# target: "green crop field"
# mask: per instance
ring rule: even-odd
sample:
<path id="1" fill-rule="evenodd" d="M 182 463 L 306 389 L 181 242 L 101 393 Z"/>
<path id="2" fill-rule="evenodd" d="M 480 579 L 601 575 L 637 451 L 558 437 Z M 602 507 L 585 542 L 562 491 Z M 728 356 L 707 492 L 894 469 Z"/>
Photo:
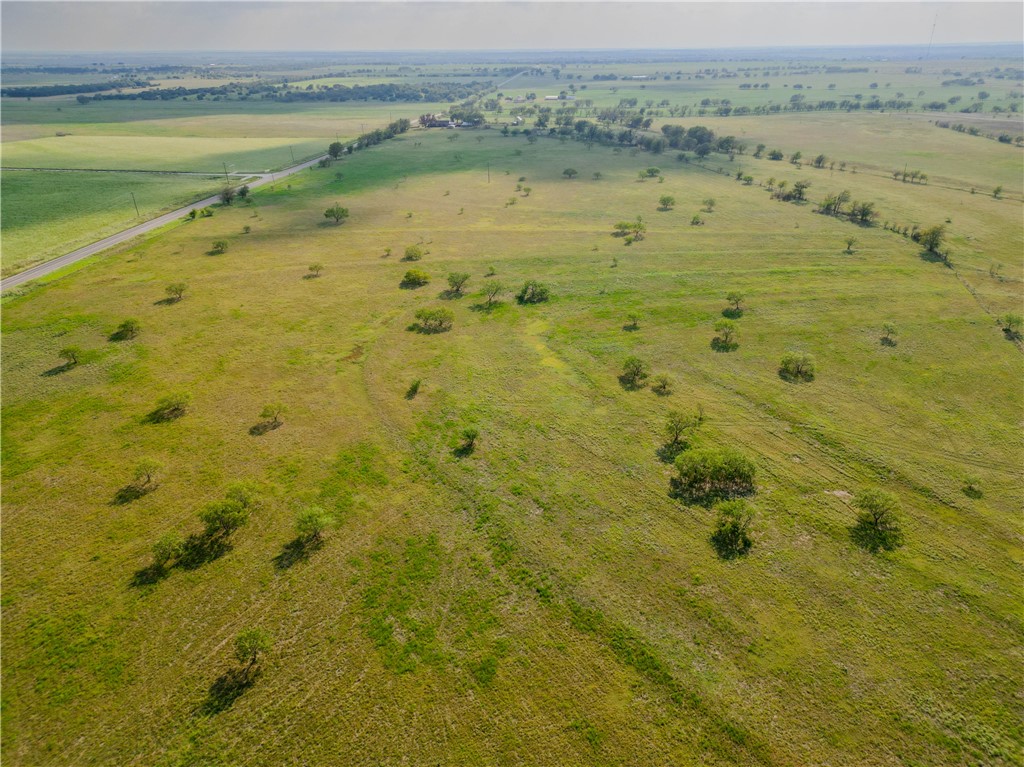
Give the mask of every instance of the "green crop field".
<path id="1" fill-rule="evenodd" d="M 492 131 L 415 130 L 200 219 L 5 296 L 3 332 L 4 632 L 2 751 L 8 765 L 126 764 L 569 765 L 1022 765 L 1020 509 L 1022 505 L 1021 347 L 996 321 L 1021 306 L 1024 272 L 1020 198 L 991 196 L 997 183 L 1020 195 L 1018 149 L 911 121 L 900 124 L 930 183 L 902 184 L 888 174 L 901 149 L 887 144 L 877 160 L 860 136 L 832 149 L 849 116 L 834 113 L 787 134 L 783 116 L 747 126 L 747 154 L 697 161 Z M 664 426 L 670 411 L 705 415 L 684 447 L 736 447 L 757 467 L 749 554 L 722 560 L 711 543 L 715 509 L 673 495 Z M 260 498 L 247 522 L 219 548 L 190 544 L 166 569 L 154 568 L 151 547 L 162 535 L 199 533 L 198 511 L 242 481 Z M 897 495 L 903 546 L 873 554 L 856 544 L 854 494 L 878 486 Z M 858 167 L 832 171 L 749 157 L 758 136 L 789 151 L 827 152 Z M 844 189 L 879 208 L 875 227 L 816 213 L 815 202 Z M 949 264 L 881 224 L 946 225 Z M 231 643 L 247 627 L 266 630 L 272 643 L 255 670 L 240 672 Z M 619 382 L 631 354 L 672 379 L 666 391 Z M 779 377 L 780 358 L 790 350 L 814 355 L 816 378 L 799 384 Z M 313 505 L 334 518 L 321 542 L 296 537 L 295 515 Z M 714 340 L 731 291 L 744 294 L 735 347 Z M 811 182 L 804 205 L 772 199 L 767 178 Z M 448 332 L 422 333 L 417 310 L 450 309 Z M 521 306 L 513 296 L 531 278 L 550 288 L 550 301 Z M 179 391 L 192 397 L 178 418 L 153 415 L 159 399 Z M 628 246 L 612 227 L 642 216 L 647 235 Z M 132 474 L 141 458 L 160 464 L 141 488 Z M 464 296 L 445 291 L 451 272 L 469 274 Z M 402 288 L 408 269 L 425 270 L 429 285 Z M 351 212 L 340 226 L 323 215 L 337 201 Z M 134 339 L 114 334 L 126 317 L 140 322 Z M 182 300 L 169 300 L 166 286 L 187 282 Z M 57 356 L 70 346 L 82 349 L 76 365 Z M 489 305 L 483 291 L 494 281 L 505 287 Z M 413 264 L 400 259 L 416 244 L 424 255 Z M 729 117 L 715 131 L 741 135 Z M 883 323 L 899 330 L 884 344 Z M 262 409 L 282 405 L 279 422 Z"/>
<path id="2" fill-rule="evenodd" d="M 13 171 L 4 171 L 1 191 L 3 213 L 2 246 L 2 267 L 4 275 L 18 271 L 34 263 L 58 256 L 198 199 L 217 193 L 223 186 L 223 177 L 164 174 Z M 132 193 L 138 206 L 138 215 L 132 200 Z"/>

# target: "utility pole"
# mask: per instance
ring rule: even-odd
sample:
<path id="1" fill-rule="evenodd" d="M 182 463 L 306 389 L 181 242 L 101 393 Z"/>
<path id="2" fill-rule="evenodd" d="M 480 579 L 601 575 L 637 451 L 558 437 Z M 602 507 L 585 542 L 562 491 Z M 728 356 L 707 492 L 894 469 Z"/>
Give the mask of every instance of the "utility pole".
<path id="1" fill-rule="evenodd" d="M 132 198 L 133 204 L 135 208 L 137 217 L 140 217 L 140 215 L 136 200 L 136 199 L 133 192 L 130 192 Z"/>
<path id="2" fill-rule="evenodd" d="M 490 164 L 488 161 L 487 166 L 487 179 L 488 185 L 490 182 Z"/>
<path id="3" fill-rule="evenodd" d="M 223 162 L 224 172 L 226 183 L 230 183 L 227 169 L 226 162 Z"/>
<path id="4" fill-rule="evenodd" d="M 293 149 L 291 145 L 289 145 L 289 150 L 291 154 L 292 163 L 294 164 L 295 162 L 294 154 Z"/>

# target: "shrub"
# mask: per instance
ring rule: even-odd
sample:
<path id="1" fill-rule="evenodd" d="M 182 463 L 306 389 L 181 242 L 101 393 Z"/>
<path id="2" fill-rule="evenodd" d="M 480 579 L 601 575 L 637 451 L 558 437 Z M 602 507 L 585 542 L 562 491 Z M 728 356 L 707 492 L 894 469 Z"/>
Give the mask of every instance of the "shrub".
<path id="1" fill-rule="evenodd" d="M 415 316 L 418 321 L 419 328 L 422 332 L 433 333 L 448 331 L 452 326 L 454 319 L 454 313 L 449 309 L 442 307 L 438 308 L 424 308 L 417 311 Z"/>
<path id="2" fill-rule="evenodd" d="M 137 336 L 141 329 L 141 323 L 135 319 L 125 319 L 118 327 L 115 335 L 121 339 L 132 339 Z"/>
<path id="3" fill-rule="evenodd" d="M 549 300 L 549 289 L 545 286 L 535 280 L 528 280 L 517 295 L 517 301 L 521 304 L 531 304 L 543 302 Z"/>
<path id="4" fill-rule="evenodd" d="M 427 273 L 421 270 L 412 269 L 406 272 L 401 283 L 401 287 L 412 287 L 410 288 L 420 287 L 429 283 L 430 277 Z"/>
<path id="5" fill-rule="evenodd" d="M 746 503 L 742 498 L 724 502 L 717 507 L 719 513 L 715 528 L 711 536 L 711 543 L 721 559 L 732 559 L 746 554 L 752 546 L 752 541 L 749 535 L 749 528 L 753 513 L 748 508 Z"/>
<path id="6" fill-rule="evenodd" d="M 679 475 L 677 482 L 678 489 L 683 495 L 695 498 L 726 497 L 753 492 L 756 468 L 752 461 L 733 448 L 706 448 L 687 451 L 677 456 L 675 463 Z"/>
<path id="7" fill-rule="evenodd" d="M 228 250 L 229 244 L 226 240 L 220 239 L 214 241 L 212 247 L 212 252 L 215 253 L 220 254 L 224 253 Z"/>
<path id="8" fill-rule="evenodd" d="M 652 390 L 659 395 L 667 395 L 671 393 L 672 389 L 672 380 L 667 374 L 658 374 L 654 380 L 655 382 L 652 387 Z"/>
<path id="9" fill-rule="evenodd" d="M 407 247 L 406 247 L 403 258 L 404 261 L 418 261 L 423 257 L 424 253 L 423 249 L 418 245 L 412 245 Z"/>
<path id="10" fill-rule="evenodd" d="M 153 544 L 152 549 L 154 564 L 157 568 L 162 569 L 166 567 L 168 563 L 175 559 L 181 554 L 184 544 L 182 537 L 173 531 L 164 535 Z"/>
<path id="11" fill-rule="evenodd" d="M 155 409 L 149 415 L 150 419 L 154 421 L 163 421 L 172 420 L 182 416 L 187 412 L 188 405 L 191 403 L 191 395 L 186 392 L 176 392 L 160 398 L 157 402 Z"/>
<path id="12" fill-rule="evenodd" d="M 779 374 L 785 381 L 812 381 L 815 377 L 815 363 L 812 356 L 806 353 L 788 352 L 781 358 Z"/>

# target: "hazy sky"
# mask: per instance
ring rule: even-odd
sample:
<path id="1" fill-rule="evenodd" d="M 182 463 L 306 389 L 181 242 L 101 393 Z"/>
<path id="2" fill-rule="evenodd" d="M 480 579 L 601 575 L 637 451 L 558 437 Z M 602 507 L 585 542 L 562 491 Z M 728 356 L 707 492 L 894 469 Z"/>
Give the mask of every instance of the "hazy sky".
<path id="1" fill-rule="evenodd" d="M 134 2 L 64 2 L 2 0 L 0 7 L 4 51 L 151 51 L 230 50 L 285 51 L 479 49 L 693 48 L 813 45 L 928 44 L 935 23 L 934 42 L 1019 42 L 1024 36 L 1024 2 L 601 2 L 444 2 L 429 0 L 414 2 Z"/>

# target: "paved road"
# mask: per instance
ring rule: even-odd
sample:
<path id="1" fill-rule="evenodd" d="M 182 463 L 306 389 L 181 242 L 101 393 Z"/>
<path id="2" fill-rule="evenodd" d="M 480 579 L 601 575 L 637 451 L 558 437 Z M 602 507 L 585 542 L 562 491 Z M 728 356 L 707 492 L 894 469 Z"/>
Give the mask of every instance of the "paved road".
<path id="1" fill-rule="evenodd" d="M 46 275 L 123 242 L 172 222 L 185 216 L 192 210 L 198 210 L 221 201 L 219 195 L 215 195 L 163 215 L 49 261 L 31 267 L 22 272 L 5 278 L 0 281 L 0 291 L 11 289 L 26 282 Z M 322 157 L 318 157 L 272 174 L 246 174 L 259 176 L 258 179 L 249 183 L 250 188 L 257 188 L 266 184 L 272 183 L 317 164 Z"/>

